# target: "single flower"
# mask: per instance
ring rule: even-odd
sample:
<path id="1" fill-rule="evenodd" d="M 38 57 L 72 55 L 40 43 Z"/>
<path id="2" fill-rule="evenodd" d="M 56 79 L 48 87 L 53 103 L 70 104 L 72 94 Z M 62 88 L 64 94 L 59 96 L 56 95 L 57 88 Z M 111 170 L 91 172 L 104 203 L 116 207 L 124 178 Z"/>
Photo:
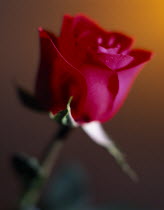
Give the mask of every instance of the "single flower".
<path id="1" fill-rule="evenodd" d="M 138 178 L 135 172 L 131 169 L 124 156 L 114 143 L 108 136 L 102 128 L 101 123 L 111 119 L 117 113 L 124 102 L 135 79 L 142 68 L 152 57 L 152 52 L 141 49 L 131 49 L 133 42 L 132 38 L 120 32 L 111 32 L 103 29 L 91 20 L 81 14 L 74 17 L 65 14 L 60 34 L 58 37 L 53 33 L 41 28 L 39 30 L 41 53 L 40 63 L 36 80 L 34 97 L 26 91 L 18 86 L 17 90 L 23 104 L 36 111 L 43 112 L 49 112 L 51 118 L 59 122 L 63 125 L 77 127 L 79 124 L 82 128 L 94 142 L 106 148 L 108 152 L 112 155 L 121 167 L 123 171 L 127 173 L 135 182 Z"/>
<path id="2" fill-rule="evenodd" d="M 111 32 L 103 29 L 95 23 L 83 15 L 79 15 L 74 17 L 65 14 L 60 34 L 58 37 L 54 34 L 39 27 L 39 32 L 41 47 L 41 59 L 36 81 L 35 95 L 37 100 L 43 107 L 54 115 L 63 110 L 67 107 L 68 102 L 72 96 L 72 100 L 70 106 L 72 116 L 76 123 L 81 124 L 95 121 L 104 122 L 111 119 L 118 111 L 124 102 L 131 87 L 136 77 L 147 61 L 151 60 L 152 52 L 140 49 L 131 49 L 133 41 L 131 37 L 118 32 Z"/>

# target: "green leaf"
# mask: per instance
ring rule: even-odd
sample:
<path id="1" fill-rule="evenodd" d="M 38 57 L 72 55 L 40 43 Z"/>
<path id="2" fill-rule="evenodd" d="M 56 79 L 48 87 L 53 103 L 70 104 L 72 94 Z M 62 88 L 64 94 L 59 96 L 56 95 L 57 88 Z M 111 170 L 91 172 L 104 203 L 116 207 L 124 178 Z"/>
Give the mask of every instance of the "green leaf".
<path id="1" fill-rule="evenodd" d="M 72 127 L 77 127 L 78 125 L 74 120 L 71 114 L 71 110 L 70 105 L 73 98 L 72 96 L 71 96 L 66 107 L 66 109 L 61 111 L 54 115 L 52 115 L 54 114 L 50 112 L 49 117 L 50 115 L 50 118 L 65 126 Z"/>
<path id="2" fill-rule="evenodd" d="M 23 181 L 27 184 L 27 182 L 36 177 L 39 175 L 40 175 L 41 171 L 42 170 L 40 165 L 38 161 L 33 157 L 26 155 L 22 153 L 23 154 L 18 153 L 20 154 L 15 154 L 12 158 L 12 165 L 16 171 L 21 177 Z"/>
<path id="3" fill-rule="evenodd" d="M 48 112 L 41 106 L 33 95 L 26 90 L 24 88 L 20 87 L 17 86 L 17 93 L 20 100 L 23 105 L 28 108 L 34 111 L 41 112 L 46 112 L 44 113 Z"/>

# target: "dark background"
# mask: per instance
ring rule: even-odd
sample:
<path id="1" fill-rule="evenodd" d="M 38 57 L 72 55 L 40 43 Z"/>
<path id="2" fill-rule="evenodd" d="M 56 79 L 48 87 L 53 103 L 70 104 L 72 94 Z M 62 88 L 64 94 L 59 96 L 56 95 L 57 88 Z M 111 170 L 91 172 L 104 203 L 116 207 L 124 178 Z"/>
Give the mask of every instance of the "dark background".
<path id="1" fill-rule="evenodd" d="M 0 104 L 0 209 L 7 209 L 15 204 L 19 194 L 19 184 L 17 179 L 11 168 L 10 162 L 10 158 L 13 153 L 21 151 L 33 155 L 40 156 L 56 127 L 47 116 L 43 116 L 32 112 L 21 106 L 17 97 L 14 85 L 16 81 L 31 91 L 33 90 L 39 57 L 39 43 L 37 29 L 40 26 L 59 33 L 62 17 L 66 13 L 73 14 L 79 13 L 84 13 L 94 19 L 107 29 L 112 30 L 119 30 L 127 33 L 135 37 L 137 41 L 136 46 L 153 50 L 156 54 L 153 60 L 147 65 L 138 78 L 126 102 L 121 110 L 114 119 L 104 125 L 105 129 L 113 138 L 126 154 L 130 163 L 140 176 L 140 180 L 139 184 L 132 183 L 130 179 L 122 172 L 113 160 L 103 149 L 96 145 L 78 128 L 74 131 L 60 154 L 59 163 L 67 162 L 72 160 L 80 164 L 85 168 L 89 175 L 92 194 L 94 200 L 98 203 L 106 201 L 125 201 L 141 206 L 150 206 L 156 209 L 164 209 L 164 183 L 163 179 L 164 175 L 164 128 L 163 124 L 164 120 L 164 99 L 163 95 L 164 87 L 163 81 L 164 75 L 164 45 L 163 41 L 164 35 L 164 0 L 100 0 L 102 1 L 93 0 L 1 0 L 0 5 L 0 92 L 1 99 Z"/>

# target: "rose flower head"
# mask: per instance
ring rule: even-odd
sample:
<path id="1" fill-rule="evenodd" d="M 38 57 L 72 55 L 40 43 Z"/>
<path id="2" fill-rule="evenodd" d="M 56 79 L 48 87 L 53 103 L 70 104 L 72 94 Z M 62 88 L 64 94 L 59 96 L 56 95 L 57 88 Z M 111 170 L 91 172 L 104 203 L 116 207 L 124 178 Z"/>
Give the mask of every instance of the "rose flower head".
<path id="1" fill-rule="evenodd" d="M 59 37 L 52 33 L 41 28 L 39 28 L 39 32 L 41 49 L 41 57 L 37 77 L 35 89 L 35 96 L 38 102 L 48 111 L 55 115 L 63 110 L 65 110 L 70 99 L 72 97 L 70 104 L 71 115 L 76 123 L 81 124 L 95 121 L 104 122 L 111 119 L 118 111 L 124 102 L 131 87 L 136 77 L 147 61 L 151 60 L 152 52 L 140 49 L 131 49 L 133 42 L 132 38 L 124 34 L 117 32 L 111 32 L 103 29 L 91 20 L 81 14 L 74 17 L 65 14 Z"/>

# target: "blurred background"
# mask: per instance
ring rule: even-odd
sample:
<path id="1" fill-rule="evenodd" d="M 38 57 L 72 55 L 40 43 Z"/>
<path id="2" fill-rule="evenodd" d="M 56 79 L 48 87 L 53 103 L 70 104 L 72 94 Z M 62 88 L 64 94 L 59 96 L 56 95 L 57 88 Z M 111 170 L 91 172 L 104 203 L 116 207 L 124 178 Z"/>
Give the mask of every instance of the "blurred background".
<path id="1" fill-rule="evenodd" d="M 136 38 L 136 47 L 146 48 L 155 52 L 155 56 L 151 62 L 146 66 L 137 79 L 129 96 L 126 102 L 119 113 L 111 121 L 104 124 L 104 127 L 108 133 L 122 149 L 127 156 L 130 164 L 137 172 L 141 181 L 137 184 L 133 183 L 120 169 L 112 158 L 101 148 L 93 143 L 80 129 L 76 129 L 70 136 L 61 153 L 58 162 L 58 166 L 63 163 L 70 162 L 75 162 L 81 165 L 89 174 L 90 186 L 93 202 L 98 204 L 104 202 L 125 202 L 144 207 L 145 206 L 160 210 L 164 209 L 164 127 L 164 84 L 163 80 L 164 76 L 164 45 L 163 41 L 164 37 L 164 0 L 102 0 L 100 1 L 94 0 L 0 0 L 0 44 L 0 93 L 1 97 L 0 116 L 0 209 L 6 210 L 13 207 L 15 204 L 20 192 L 19 182 L 10 165 L 10 159 L 13 153 L 21 151 L 39 157 L 55 131 L 56 125 L 46 116 L 35 113 L 23 107 L 20 103 L 16 95 L 15 86 L 15 81 L 31 91 L 33 90 L 37 68 L 39 60 L 39 43 L 37 29 L 40 26 L 53 31 L 58 35 L 62 21 L 62 16 L 66 13 L 73 15 L 77 13 L 83 13 L 94 19 L 103 27 L 109 30 L 115 30 L 124 32 Z"/>

